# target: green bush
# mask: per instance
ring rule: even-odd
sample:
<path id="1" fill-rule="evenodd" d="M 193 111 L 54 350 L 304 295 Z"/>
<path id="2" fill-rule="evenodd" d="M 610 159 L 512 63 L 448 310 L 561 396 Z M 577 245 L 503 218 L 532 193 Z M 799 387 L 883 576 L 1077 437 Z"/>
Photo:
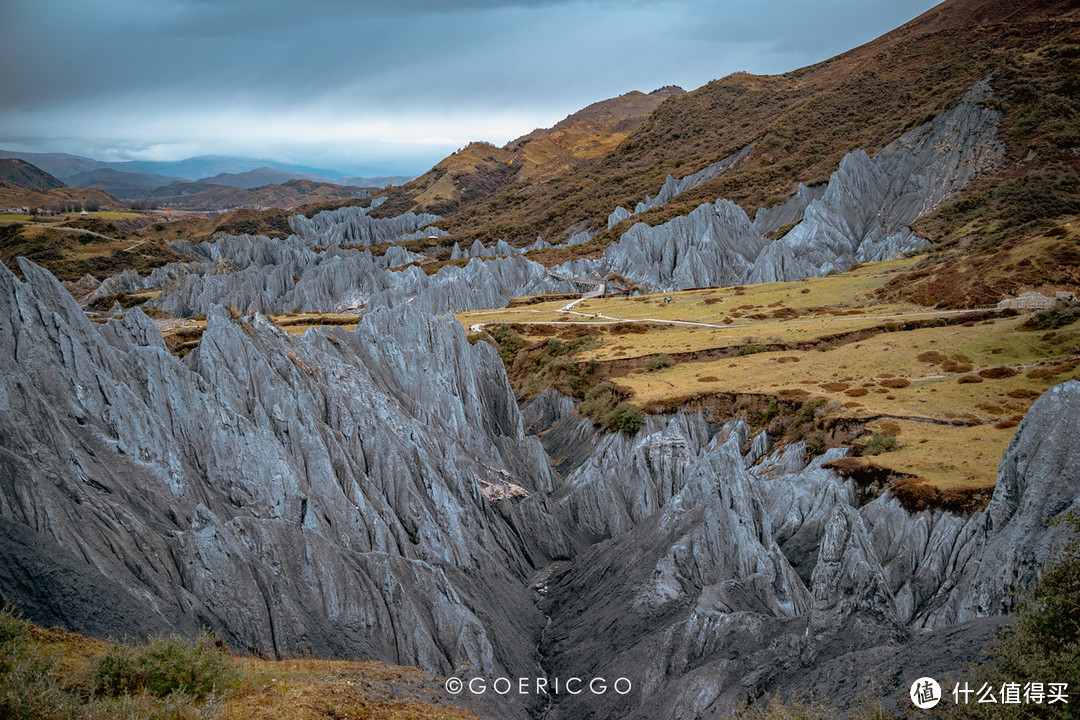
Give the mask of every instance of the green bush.
<path id="1" fill-rule="evenodd" d="M 602 415 L 601 424 L 609 430 L 631 433 L 635 432 L 640 428 L 644 421 L 643 413 L 639 410 L 631 407 L 624 402 L 620 402 Z"/>
<path id="2" fill-rule="evenodd" d="M 1074 537 L 1059 559 L 1048 566 L 1034 586 L 1021 594 L 1015 611 L 1017 620 L 1015 628 L 1004 632 L 990 652 L 990 661 L 976 668 L 974 687 L 980 687 L 984 682 L 996 687 L 1005 682 L 1025 684 L 1029 682 L 1067 683 L 1070 703 L 1006 705 L 993 707 L 976 705 L 961 706 L 965 710 L 947 716 L 1004 719 L 1049 718 L 1055 720 L 1075 717 L 1075 690 L 1080 684 L 1080 543 Z M 1074 531 L 1080 531 L 1080 518 L 1071 513 L 1063 519 Z"/>
<path id="3" fill-rule="evenodd" d="M 238 672 L 230 658 L 216 646 L 214 637 L 203 631 L 193 644 L 178 636 L 152 636 L 145 645 L 114 645 L 99 661 L 93 675 L 92 683 L 95 693 L 110 697 L 147 693 L 160 698 L 179 692 L 199 700 L 231 688 L 238 679 Z"/>
<path id="4" fill-rule="evenodd" d="M 770 397 L 768 405 L 763 416 L 763 422 L 767 423 L 779 414 L 779 409 L 777 401 L 775 397 Z"/>
<path id="5" fill-rule="evenodd" d="M 895 436 L 892 435 L 875 432 L 867 443 L 861 455 L 879 455 L 883 453 L 895 451 L 900 448 L 900 444 Z"/>
<path id="6" fill-rule="evenodd" d="M 662 354 L 650 358 L 647 362 L 645 368 L 646 372 L 653 372 L 672 366 L 674 363 L 672 358 L 668 355 Z"/>

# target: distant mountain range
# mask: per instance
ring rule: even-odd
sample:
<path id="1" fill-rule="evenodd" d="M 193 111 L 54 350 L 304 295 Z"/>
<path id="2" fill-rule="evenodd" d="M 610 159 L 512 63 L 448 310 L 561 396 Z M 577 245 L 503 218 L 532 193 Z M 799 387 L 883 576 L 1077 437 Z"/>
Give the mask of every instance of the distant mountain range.
<path id="1" fill-rule="evenodd" d="M 168 163 L 152 162 L 111 163 L 63 153 L 20 153 L 0 150 L 0 204 L 10 207 L 74 208 L 85 207 L 121 207 L 123 203 L 144 202 L 190 210 L 216 210 L 238 207 L 279 207 L 288 209 L 307 202 L 363 196 L 373 189 L 408 182 L 409 177 L 355 177 L 333 178 L 314 169 L 281 164 L 267 165 L 268 161 L 209 156 Z"/>
<path id="2" fill-rule="evenodd" d="M 380 187 L 401 184 L 410 180 L 408 176 L 374 177 L 340 177 L 334 171 L 267 160 L 221 156 L 199 156 L 176 161 L 141 161 L 111 162 L 65 153 L 36 153 L 0 150 L 0 158 L 16 158 L 28 162 L 74 187 L 94 187 L 111 192 L 110 188 L 120 190 L 122 199 L 140 199 L 127 191 L 128 187 L 163 187 L 179 180 L 248 189 L 270 184 L 278 184 L 295 179 L 361 187 Z"/>

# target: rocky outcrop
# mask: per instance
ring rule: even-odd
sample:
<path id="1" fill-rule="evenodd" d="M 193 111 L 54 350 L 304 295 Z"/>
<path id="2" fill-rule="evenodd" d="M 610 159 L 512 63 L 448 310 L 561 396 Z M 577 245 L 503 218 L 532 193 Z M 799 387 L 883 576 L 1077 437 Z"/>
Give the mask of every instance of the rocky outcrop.
<path id="1" fill-rule="evenodd" d="M 745 212 L 731 201 L 721 199 L 712 204 L 701 205 L 689 214 L 654 227 L 639 223 L 630 228 L 616 243 L 608 247 L 601 258 L 591 264 L 620 274 L 628 279 L 652 288 L 666 290 L 691 287 L 735 285 L 749 272 L 767 242 L 754 229 Z"/>
<path id="2" fill-rule="evenodd" d="M 530 675 L 543 619 L 529 598 L 525 577 L 551 553 L 567 554 L 567 544 L 549 524 L 541 534 L 514 523 L 552 513 L 542 508 L 554 482 L 539 442 L 526 438 L 499 359 L 487 345 L 469 346 L 459 324 L 405 307 L 368 312 L 355 332 L 320 330 L 290 337 L 259 317 L 242 321 L 213 307 L 201 345 L 181 364 L 168 353 L 155 326 L 138 309 L 101 327 L 91 324 L 59 284 L 42 269 L 24 262 L 25 284 L 0 268 L 0 351 L 6 369 L 0 387 L 0 525 L 3 529 L 0 595 L 46 617 L 85 617 L 84 601 L 110 593 L 116 601 L 98 605 L 95 628 L 115 635 L 210 625 L 231 645 L 270 652 L 373 657 L 449 673 L 462 663 L 494 674 Z M 505 477 L 528 495 L 494 503 L 481 494 L 481 481 L 504 482 Z M 520 717 L 523 707 L 516 705 L 502 712 Z M 87 591 L 70 594 L 75 581 Z"/>
<path id="3" fill-rule="evenodd" d="M 752 224 L 743 211 L 726 200 L 700 206 L 688 215 L 656 226 L 634 225 L 591 266 L 598 271 L 614 271 L 656 290 L 797 280 L 849 268 L 853 263 L 887 259 L 896 254 L 926 246 L 926 241 L 916 236 L 907 226 L 970 181 L 976 175 L 1002 161 L 1004 149 L 996 134 L 1002 113 L 991 106 L 992 93 L 987 80 L 973 86 L 958 105 L 893 141 L 872 158 L 860 149 L 846 155 L 826 186 L 800 187 L 790 200 L 772 209 L 759 209 Z M 769 233 L 802 219 L 777 241 L 766 238 Z M 632 215 L 621 208 L 609 218 L 609 227 Z"/>
<path id="4" fill-rule="evenodd" d="M 391 241 L 399 238 L 403 240 L 430 236 L 441 237 L 447 234 L 438 228 L 426 228 L 439 220 L 439 216 L 425 213 L 407 213 L 391 218 L 375 218 L 368 215 L 368 209 L 359 207 L 346 207 L 335 210 L 321 212 L 310 218 L 300 215 L 290 217 L 289 224 L 296 236 L 310 247 L 327 247 L 337 245 L 365 246 Z"/>
<path id="5" fill-rule="evenodd" d="M 924 247 L 927 242 L 914 235 L 907 225 L 932 209 L 936 204 L 969 182 L 978 172 L 991 168 L 1004 158 L 1004 146 L 996 137 L 1002 113 L 989 105 L 992 93 L 986 79 L 975 85 L 957 106 L 910 131 L 881 150 L 872 160 L 863 150 L 848 154 L 830 180 L 823 197 L 807 205 L 804 220 L 779 240 L 766 247 L 744 280 L 751 283 L 798 279 L 823 274 L 832 269 L 844 270 L 853 263 L 887 259 L 895 253 Z"/>
<path id="6" fill-rule="evenodd" d="M 753 144 L 749 144 L 734 153 L 692 174 L 676 179 L 668 175 L 656 197 L 646 196 L 645 200 L 637 204 L 632 212 L 620 206 L 608 217 L 607 227 L 611 228 L 623 220 L 664 204 L 677 195 L 717 178 L 725 172 L 737 166 L 748 157 L 753 148 Z"/>

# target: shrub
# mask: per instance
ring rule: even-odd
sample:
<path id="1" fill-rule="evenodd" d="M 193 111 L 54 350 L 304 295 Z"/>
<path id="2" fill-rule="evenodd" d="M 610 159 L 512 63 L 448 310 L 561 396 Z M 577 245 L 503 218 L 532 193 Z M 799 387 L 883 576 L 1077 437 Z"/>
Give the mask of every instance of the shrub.
<path id="1" fill-rule="evenodd" d="M 900 449 L 900 444 L 896 437 L 892 435 L 875 432 L 867 443 L 862 452 L 863 455 L 879 455 L 886 452 L 890 452 Z"/>
<path id="2" fill-rule="evenodd" d="M 984 378 L 991 379 L 998 379 L 1012 377 L 1018 374 L 1018 371 L 1010 367 L 1004 366 L 988 368 L 979 371 L 978 375 Z"/>
<path id="3" fill-rule="evenodd" d="M 768 405 L 764 413 L 763 419 L 766 424 L 779 414 L 779 407 L 776 398 L 770 397 Z"/>
<path id="4" fill-rule="evenodd" d="M 506 361 L 512 360 L 516 355 L 525 345 L 525 340 L 523 336 L 512 328 L 506 325 L 499 325 L 491 333 L 498 346 L 500 356 Z"/>
<path id="5" fill-rule="evenodd" d="M 938 364 L 947 360 L 946 356 L 936 351 L 927 351 L 918 355 L 916 359 L 922 362 L 934 364 Z"/>
<path id="6" fill-rule="evenodd" d="M 96 694 L 111 697 L 147 693 L 162 699 L 176 692 L 200 700 L 231 688 L 238 680 L 239 674 L 231 659 L 216 646 L 214 636 L 203 631 L 193 644 L 178 636 L 152 636 L 145 645 L 113 645 L 99 661 L 92 675 L 92 684 Z"/>
<path id="7" fill-rule="evenodd" d="M 645 365 L 645 370 L 648 372 L 653 372 L 672 366 L 674 363 L 673 359 L 668 355 L 662 354 L 650 358 Z"/>
<path id="8" fill-rule="evenodd" d="M 820 455 L 826 451 L 826 445 L 823 433 L 814 431 L 805 437 L 805 446 L 807 454 L 812 457 Z"/>
<path id="9" fill-rule="evenodd" d="M 601 424 L 606 428 L 613 431 L 621 431 L 629 433 L 635 432 L 640 428 L 644 421 L 643 413 L 639 410 L 631 407 L 624 402 L 620 402 L 604 414 L 601 419 Z"/>
<path id="10" fill-rule="evenodd" d="M 886 388 L 892 388 L 897 389 L 906 387 L 910 385 L 910 381 L 904 378 L 891 378 L 880 381 L 879 385 Z"/>
<path id="11" fill-rule="evenodd" d="M 1077 670 L 1080 665 L 1080 544 L 1073 538 L 1061 557 L 1047 567 L 1033 587 L 1021 594 L 1016 609 L 1016 627 L 1005 631 L 989 652 L 990 661 L 975 670 L 977 684 L 985 682 L 999 686 L 1004 682 L 1044 682 L 1051 677 L 1070 684 L 1068 691 L 1072 694 Z M 1013 718 L 1075 718 L 1075 709 L 1070 705 L 1056 703 L 1041 705 L 1031 704 L 1012 707 L 1003 705 L 992 709 L 972 705 L 968 717 Z M 1075 530 L 1080 529 L 1080 520 L 1072 513 L 1062 519 Z"/>
<path id="12" fill-rule="evenodd" d="M 845 394 L 852 397 L 859 397 L 867 395 L 869 392 L 868 388 L 861 387 L 859 388 L 854 388 L 846 390 Z"/>
<path id="13" fill-rule="evenodd" d="M 980 383 L 984 381 L 983 378 L 977 375 L 965 375 L 958 378 L 957 381 L 960 384 L 967 384 Z"/>

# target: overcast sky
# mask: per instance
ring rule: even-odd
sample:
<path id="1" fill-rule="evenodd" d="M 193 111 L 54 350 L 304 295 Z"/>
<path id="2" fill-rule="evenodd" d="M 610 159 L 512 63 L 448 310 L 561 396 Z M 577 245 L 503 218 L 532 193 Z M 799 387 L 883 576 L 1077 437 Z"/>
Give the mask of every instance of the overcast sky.
<path id="1" fill-rule="evenodd" d="M 811 64 L 871 40 L 934 6 L 933 0 L 618 0 L 542 0 L 441 2 L 429 0 L 0 0 L 0 149 L 70 152 L 108 160 L 172 160 L 206 153 L 268 158 L 359 174 L 418 174 L 472 139 L 502 144 L 537 127 L 547 127 L 589 103 L 635 90 L 647 92 L 671 83 L 689 90 L 737 70 L 769 75 Z"/>

